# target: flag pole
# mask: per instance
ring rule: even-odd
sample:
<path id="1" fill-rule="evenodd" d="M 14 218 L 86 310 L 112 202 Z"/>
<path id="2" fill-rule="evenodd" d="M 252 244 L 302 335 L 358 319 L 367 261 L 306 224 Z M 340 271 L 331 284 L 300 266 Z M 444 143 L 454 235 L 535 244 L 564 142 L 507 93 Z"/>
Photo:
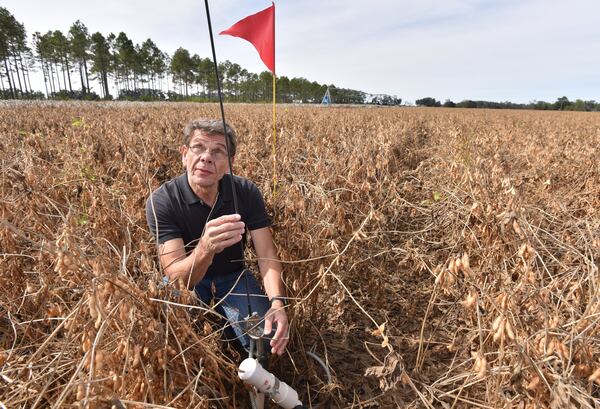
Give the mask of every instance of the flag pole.
<path id="1" fill-rule="evenodd" d="M 275 6 L 272 0 L 272 5 L 274 9 L 273 16 L 273 76 L 272 74 L 273 80 L 273 134 L 272 143 L 273 165 L 273 196 L 277 195 L 276 194 L 277 182 L 277 171 L 276 136 L 276 84 L 275 55 L 276 57 L 275 48 Z"/>
<path id="2" fill-rule="evenodd" d="M 276 77 L 273 72 L 273 105 L 272 110 L 273 114 L 272 141 L 273 168 L 273 195 L 277 194 L 276 193 L 277 185 L 277 167 L 276 144 Z"/>

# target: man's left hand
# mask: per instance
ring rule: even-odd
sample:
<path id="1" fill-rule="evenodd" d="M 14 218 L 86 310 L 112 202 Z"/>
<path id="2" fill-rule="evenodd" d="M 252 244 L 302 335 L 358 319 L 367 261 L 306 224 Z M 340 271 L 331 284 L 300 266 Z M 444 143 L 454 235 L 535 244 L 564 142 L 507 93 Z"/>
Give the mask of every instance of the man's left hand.
<path id="1" fill-rule="evenodd" d="M 265 316 L 264 334 L 266 335 L 271 333 L 273 326 L 276 326 L 276 330 L 275 334 L 270 342 L 271 350 L 272 354 L 282 355 L 286 347 L 289 340 L 289 327 L 287 315 L 281 302 L 275 301 L 273 306 L 268 310 Z"/>

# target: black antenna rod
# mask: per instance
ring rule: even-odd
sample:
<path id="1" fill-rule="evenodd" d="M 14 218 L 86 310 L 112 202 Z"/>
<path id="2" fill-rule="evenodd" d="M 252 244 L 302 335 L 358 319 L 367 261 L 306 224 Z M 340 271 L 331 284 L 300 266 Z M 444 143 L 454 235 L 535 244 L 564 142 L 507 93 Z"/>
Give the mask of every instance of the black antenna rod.
<path id="1" fill-rule="evenodd" d="M 224 111 L 222 94 L 219 74 L 213 36 L 209 9 L 208 0 L 205 0 L 205 4 L 208 24 L 213 59 L 215 70 L 217 87 L 219 99 L 220 109 L 223 124 L 223 128 L 226 134 L 227 134 L 227 130 Z M 239 214 L 237 195 L 234 184 L 233 175 L 230 144 L 229 137 L 225 134 L 228 161 L 229 167 L 229 172 L 235 213 Z"/>
<path id="2" fill-rule="evenodd" d="M 224 129 L 226 134 L 227 133 L 221 88 L 216 55 L 211 22 L 209 9 L 208 0 L 205 0 L 205 4 L 208 24 L 211 46 L 213 56 L 219 100 L 221 115 Z M 233 175 L 230 144 L 229 137 L 225 135 L 226 144 L 229 167 L 229 172 L 235 213 L 239 214 L 237 195 L 235 188 Z M 248 278 L 246 271 L 246 263 L 243 245 L 242 247 L 242 255 L 243 273 L 245 278 L 246 290 L 248 313 L 248 317 L 252 316 L 252 308 L 250 299 Z"/>

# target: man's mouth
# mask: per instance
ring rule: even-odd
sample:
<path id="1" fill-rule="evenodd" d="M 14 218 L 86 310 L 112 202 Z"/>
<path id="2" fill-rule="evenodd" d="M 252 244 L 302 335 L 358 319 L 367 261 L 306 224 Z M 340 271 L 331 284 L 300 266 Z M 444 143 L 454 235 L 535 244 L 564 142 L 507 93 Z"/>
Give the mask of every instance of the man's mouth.
<path id="1" fill-rule="evenodd" d="M 201 175 L 208 175 L 213 173 L 210 169 L 204 168 L 195 168 L 195 173 L 199 173 Z"/>

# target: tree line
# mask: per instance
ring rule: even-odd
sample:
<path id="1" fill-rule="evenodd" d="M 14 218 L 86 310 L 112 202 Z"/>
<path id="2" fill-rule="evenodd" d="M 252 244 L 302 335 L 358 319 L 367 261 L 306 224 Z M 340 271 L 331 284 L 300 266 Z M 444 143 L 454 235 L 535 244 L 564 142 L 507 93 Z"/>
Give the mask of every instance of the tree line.
<path id="1" fill-rule="evenodd" d="M 0 98 L 5 99 L 100 99 L 216 101 L 218 97 L 215 69 L 211 59 L 192 54 L 184 48 L 179 48 L 171 55 L 163 51 L 150 39 L 136 45 L 125 33 L 103 35 L 100 31 L 90 34 L 86 26 L 79 20 L 72 24 L 67 33 L 57 30 L 33 34 L 31 44 L 27 40 L 25 26 L 16 20 L 6 8 L 0 6 Z M 321 84 L 302 78 L 291 78 L 281 76 L 276 78 L 277 100 L 281 102 L 320 103 L 328 87 L 334 104 L 364 104 L 393 105 L 401 103 L 401 99 L 385 95 L 373 96 L 360 91 Z M 268 70 L 258 74 L 250 72 L 236 63 L 225 61 L 218 65 L 224 98 L 229 101 L 252 102 L 266 102 L 272 100 L 272 75 Z M 44 81 L 44 92 L 31 88 L 31 74 L 41 71 Z M 93 91 L 95 83 L 99 93 Z M 111 89 L 115 89 L 115 95 L 111 95 Z"/>
<path id="2" fill-rule="evenodd" d="M 86 26 L 79 20 L 73 23 L 66 34 L 58 30 L 34 33 L 29 43 L 24 24 L 18 22 L 6 8 L 0 6 L 0 99 L 80 99 L 171 100 L 216 101 L 218 97 L 216 78 L 213 61 L 180 47 L 171 55 L 163 51 L 150 39 L 136 45 L 125 33 L 103 35 L 100 31 L 90 34 Z M 322 84 L 302 78 L 279 76 L 276 80 L 277 101 L 288 103 L 320 103 L 328 87 L 333 104 L 347 104 L 401 105 L 401 98 L 384 94 L 372 95 L 361 91 Z M 272 72 L 252 73 L 237 64 L 226 60 L 217 65 L 225 101 L 250 102 L 267 102 L 272 100 Z M 466 100 L 456 103 L 448 99 L 443 104 L 430 96 L 415 101 L 417 106 L 444 107 L 593 111 L 600 111 L 600 103 L 595 101 L 571 100 L 563 96 L 554 102 L 534 101 L 527 104 Z M 31 84 L 31 75 L 41 71 L 44 82 L 44 92 L 34 90 Z M 99 92 L 93 91 L 95 83 Z"/>
<path id="3" fill-rule="evenodd" d="M 483 108 L 506 109 L 524 109 L 547 110 L 582 111 L 600 111 L 600 103 L 593 100 L 586 101 L 579 99 L 571 102 L 566 96 L 562 96 L 554 102 L 538 101 L 533 101 L 527 104 L 521 104 L 509 102 L 502 102 L 480 101 L 466 100 L 456 103 L 448 99 L 443 103 L 431 97 L 426 97 L 415 101 L 417 106 L 458 108 Z"/>

